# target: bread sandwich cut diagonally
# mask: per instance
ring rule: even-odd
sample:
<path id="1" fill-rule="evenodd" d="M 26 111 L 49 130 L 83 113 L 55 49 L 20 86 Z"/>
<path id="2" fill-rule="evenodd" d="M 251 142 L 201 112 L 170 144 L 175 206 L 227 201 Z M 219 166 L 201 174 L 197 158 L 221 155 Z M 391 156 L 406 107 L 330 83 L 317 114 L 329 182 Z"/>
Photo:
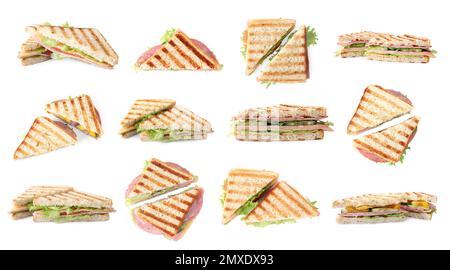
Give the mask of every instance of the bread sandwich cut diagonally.
<path id="1" fill-rule="evenodd" d="M 403 154 L 414 135 L 420 119 L 417 117 L 412 117 L 403 122 L 378 132 L 362 136 L 354 140 L 354 146 L 359 150 L 377 156 L 386 162 L 395 163 L 399 162 Z"/>
<path id="2" fill-rule="evenodd" d="M 243 219 L 248 224 L 275 223 L 290 220 L 295 220 L 308 217 L 311 218 L 319 215 L 319 213 L 315 207 L 297 191 L 285 182 L 283 181 L 278 183 L 268 191 L 259 204 Z"/>
<path id="3" fill-rule="evenodd" d="M 153 157 L 146 165 L 141 175 L 140 175 L 132 182 L 126 195 L 127 204 L 134 204 L 172 191 L 189 185 L 197 180 L 198 178 L 183 168 L 173 163 L 161 161 Z"/>
<path id="4" fill-rule="evenodd" d="M 398 92 L 393 90 L 388 90 L 376 85 L 371 85 L 366 88 L 354 115 L 350 121 L 347 128 L 347 133 L 350 135 L 355 135 L 376 127 L 391 120 L 411 112 L 413 108 L 412 103 L 405 96 Z"/>
<path id="5" fill-rule="evenodd" d="M 275 83 L 292 83 L 305 82 L 309 77 L 308 55 L 306 38 L 307 34 L 306 26 L 302 26 L 294 33 L 292 33 L 287 42 L 273 58 L 265 68 L 257 79 L 258 81 L 266 83 L 268 82 Z"/>
<path id="6" fill-rule="evenodd" d="M 282 41 L 292 30 L 295 26 L 296 21 L 289 19 L 259 19 L 248 21 L 247 28 L 244 34 L 244 41 L 246 53 L 246 74 L 251 75 L 260 64 L 280 45 Z"/>
<path id="7" fill-rule="evenodd" d="M 28 132 L 14 154 L 14 159 L 19 159 L 39 155 L 53 151 L 67 146 L 76 144 L 77 142 L 76 134 L 66 125 L 60 122 L 54 121 L 46 117 L 37 117 Z"/>
<path id="8" fill-rule="evenodd" d="M 66 57 L 72 58 L 107 68 L 111 68 L 118 63 L 118 56 L 110 45 L 103 36 L 97 29 L 89 28 L 82 28 L 62 26 L 42 25 L 34 25 L 26 27 L 26 32 L 30 34 L 34 40 L 38 42 L 47 49 L 51 51 L 62 55 Z"/>
<path id="9" fill-rule="evenodd" d="M 100 115 L 99 115 L 98 111 L 94 105 L 90 96 L 84 94 L 76 97 L 60 100 L 47 104 L 45 108 L 46 112 L 53 115 L 93 137 L 96 138 L 100 137 L 103 133 Z"/>
<path id="10" fill-rule="evenodd" d="M 224 195 L 223 212 L 223 223 L 226 224 L 232 220 L 235 216 L 239 215 L 244 206 L 245 208 L 247 203 L 256 203 L 252 200 L 258 200 L 260 196 L 272 186 L 278 180 L 278 173 L 269 171 L 244 169 L 234 169 L 229 172 L 223 188 Z M 247 211 L 252 209 L 244 209 Z"/>
<path id="11" fill-rule="evenodd" d="M 190 38 L 182 30 L 176 30 L 171 34 L 171 38 L 164 43 L 160 45 L 152 55 L 142 63 L 138 63 L 138 67 L 143 70 L 206 70 L 204 71 L 213 70 L 220 70 L 221 66 L 211 51 L 208 50 L 204 44 Z"/>
<path id="12" fill-rule="evenodd" d="M 28 208 L 29 204 L 32 204 L 33 200 L 39 197 L 61 193 L 67 192 L 73 190 L 73 188 L 68 186 L 31 186 L 27 190 L 17 197 L 13 199 L 13 207 L 10 213 L 13 219 L 19 219 L 27 217 L 32 215 Z"/>

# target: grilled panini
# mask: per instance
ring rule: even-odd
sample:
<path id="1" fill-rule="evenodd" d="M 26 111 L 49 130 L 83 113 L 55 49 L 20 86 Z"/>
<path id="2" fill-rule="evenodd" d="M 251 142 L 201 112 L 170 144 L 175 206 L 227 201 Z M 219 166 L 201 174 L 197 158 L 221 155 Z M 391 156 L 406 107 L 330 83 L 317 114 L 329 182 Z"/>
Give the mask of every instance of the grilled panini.
<path id="1" fill-rule="evenodd" d="M 37 117 L 33 123 L 30 129 L 21 143 L 18 147 L 14 154 L 14 159 L 19 159 L 42 154 L 53 151 L 60 148 L 76 144 L 77 142 L 76 134 L 67 126 L 61 122 L 53 121 L 46 117 Z"/>
<path id="2" fill-rule="evenodd" d="M 291 222 L 301 218 L 309 217 L 309 218 L 318 216 L 320 214 L 313 205 L 299 193 L 285 182 L 284 181 L 278 183 L 272 188 L 267 193 L 258 205 L 243 219 L 247 224 L 251 224 L 257 226 L 265 226 L 271 224 L 277 224 Z"/>
<path id="3" fill-rule="evenodd" d="M 115 211 L 112 207 L 112 200 L 108 198 L 83 192 L 73 190 L 67 192 L 35 198 L 32 206 L 28 207 L 33 213 L 33 221 L 38 222 L 52 222 L 61 223 L 68 222 L 101 221 L 109 220 L 109 213 Z"/>
<path id="4" fill-rule="evenodd" d="M 157 159 L 153 158 L 146 165 L 141 175 L 135 178 L 133 182 L 130 185 L 126 193 L 126 200 L 127 204 L 134 204 L 169 192 L 183 187 L 187 186 L 197 180 L 197 177 L 193 175 L 188 171 L 182 167 L 174 163 L 167 162 L 163 162 Z"/>
<path id="5" fill-rule="evenodd" d="M 425 219 L 431 219 L 432 214 L 436 211 L 436 207 L 432 204 L 438 200 L 435 196 L 419 192 L 406 192 L 402 193 L 368 194 L 347 198 L 333 202 L 333 208 L 343 208 L 337 219 L 337 223 L 346 224 L 378 223 L 403 221 L 410 217 Z"/>
<path id="6" fill-rule="evenodd" d="M 366 157 L 376 162 L 388 162 L 394 164 L 402 160 L 402 158 L 410 142 L 413 138 L 415 134 L 419 121 L 419 117 L 413 117 L 401 123 L 378 132 L 363 136 L 354 140 L 354 146 Z"/>
<path id="7" fill-rule="evenodd" d="M 428 63 L 430 58 L 435 57 L 434 53 L 431 49 L 431 43 L 428 38 L 418 37 L 411 35 L 406 35 L 379 34 L 371 39 L 367 44 L 367 58 L 371 60 L 375 60 L 393 62 L 418 63 Z"/>
<path id="8" fill-rule="evenodd" d="M 30 37 L 27 41 L 22 44 L 18 57 L 21 61 L 23 66 L 31 65 L 43 62 L 51 59 L 51 56 L 52 52 L 46 49 L 37 42 L 35 41 L 31 38 Z"/>
<path id="9" fill-rule="evenodd" d="M 355 113 L 348 126 L 347 131 L 348 135 L 355 135 L 378 126 L 393 119 L 401 116 L 410 112 L 413 108 L 411 101 L 407 97 L 396 91 L 392 90 L 388 90 L 376 85 L 371 85 L 366 88 Z"/>
<path id="10" fill-rule="evenodd" d="M 273 58 L 261 74 L 257 79 L 259 81 L 265 83 L 292 83 L 305 82 L 309 77 L 308 55 L 306 37 L 307 31 L 305 26 L 301 26 L 295 33 L 292 33 L 287 42 L 280 50 L 278 54 Z"/>
<path id="11" fill-rule="evenodd" d="M 174 100 L 156 99 L 140 99 L 135 101 L 130 110 L 126 116 L 121 122 L 122 128 L 120 134 L 124 137 L 130 137 L 136 134 L 136 130 L 135 125 L 139 122 L 146 119 L 151 117 L 163 111 L 173 108 L 176 102 Z"/>
<path id="12" fill-rule="evenodd" d="M 80 28 L 64 26 L 38 25 L 26 27 L 27 34 L 28 32 L 33 39 L 47 49 L 51 51 L 66 57 L 72 58 L 107 68 L 111 68 L 118 63 L 118 56 L 103 36 L 98 30 L 91 28 Z"/>
<path id="13" fill-rule="evenodd" d="M 260 64 L 273 52 L 279 47 L 282 41 L 292 30 L 295 26 L 296 21 L 289 19 L 258 19 L 254 20 L 248 20 L 247 27 L 243 35 L 243 39 L 246 59 L 246 74 L 251 75 Z"/>
<path id="14" fill-rule="evenodd" d="M 364 32 L 359 32 L 341 35 L 339 36 L 338 43 L 341 47 L 338 53 L 341 57 L 345 58 L 352 57 L 360 57 L 365 56 L 366 50 L 367 49 L 366 45 L 370 39 L 379 34 L 367 31 L 362 31 Z"/>
<path id="15" fill-rule="evenodd" d="M 155 234 L 161 234 L 170 239 L 175 240 L 179 240 L 184 235 L 191 224 L 200 211 L 202 206 L 203 189 L 196 186 L 195 188 L 189 189 L 179 194 L 155 202 L 149 203 L 134 209 L 133 212 L 135 222 L 140 228 L 147 232 Z"/>
<path id="16" fill-rule="evenodd" d="M 321 121 L 328 116 L 324 107 L 306 107 L 294 105 L 286 105 L 282 104 L 276 106 L 252 108 L 242 112 L 232 119 L 233 129 L 233 134 L 237 140 L 246 141 L 291 141 L 312 140 L 323 139 L 324 135 L 324 131 L 333 131 L 330 127 L 333 123 Z"/>
<path id="17" fill-rule="evenodd" d="M 236 215 L 247 215 L 257 204 L 258 199 L 273 185 L 274 185 L 278 178 L 278 173 L 269 171 L 242 169 L 234 169 L 229 172 L 227 179 L 225 181 L 223 189 L 223 224 L 226 224 L 232 220 Z"/>
<path id="18" fill-rule="evenodd" d="M 73 187 L 63 186 L 32 186 L 19 196 L 13 199 L 13 209 L 9 212 L 14 220 L 25 218 L 30 216 L 33 214 L 29 210 L 29 208 L 32 204 L 33 200 L 39 197 L 61 193 L 67 192 L 73 190 Z"/>
<path id="19" fill-rule="evenodd" d="M 100 137 L 103 133 L 100 116 L 91 99 L 89 95 L 82 95 L 74 98 L 70 98 L 53 102 L 46 105 L 46 112 L 52 114 L 60 119 L 84 132 L 95 138 Z"/>
<path id="20" fill-rule="evenodd" d="M 199 41 L 188 37 L 185 33 L 180 30 L 170 30 L 164 37 L 163 43 L 148 50 L 140 57 L 136 63 L 136 67 L 143 70 L 202 70 L 206 71 L 211 70 L 217 70 L 221 69 L 221 66 L 212 52 L 206 45 Z"/>
<path id="21" fill-rule="evenodd" d="M 189 140 L 206 139 L 208 134 L 212 132 L 211 124 L 206 120 L 183 107 L 178 105 L 177 105 L 172 108 L 163 112 L 157 114 L 137 124 L 137 131 L 143 141 L 161 141 L 166 142 L 182 140 Z"/>

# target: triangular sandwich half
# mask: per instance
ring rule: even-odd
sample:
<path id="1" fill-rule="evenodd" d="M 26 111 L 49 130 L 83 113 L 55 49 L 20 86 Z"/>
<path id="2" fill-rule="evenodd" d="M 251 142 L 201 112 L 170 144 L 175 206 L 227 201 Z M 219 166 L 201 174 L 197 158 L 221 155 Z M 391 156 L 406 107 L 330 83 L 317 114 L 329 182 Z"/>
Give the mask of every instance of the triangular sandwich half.
<path id="1" fill-rule="evenodd" d="M 168 238 L 176 241 L 183 237 L 187 230 L 201 210 L 203 201 L 203 189 L 198 187 L 194 187 L 183 192 L 169 197 L 168 198 L 145 204 L 137 208 L 133 209 L 133 214 L 134 220 L 139 227 L 145 231 L 154 234 L 161 234 Z"/>
<path id="2" fill-rule="evenodd" d="M 315 217 L 319 215 L 318 211 L 309 200 L 305 199 L 300 193 L 283 181 L 278 183 L 272 188 L 267 193 L 259 203 L 243 220 L 248 224 L 249 224 L 261 227 L 272 224 L 279 224 L 289 222 L 295 222 L 295 220 L 308 217 L 308 218 Z"/>
<path id="3" fill-rule="evenodd" d="M 140 138 L 144 141 L 159 141 L 166 142 L 184 140 L 191 140 L 206 139 L 208 134 L 213 131 L 210 123 L 205 119 L 197 115 L 191 111 L 181 106 L 177 105 L 170 109 L 155 115 L 141 122 L 137 126 L 137 132 L 140 133 Z"/>
<path id="4" fill-rule="evenodd" d="M 17 149 L 14 154 L 14 159 L 19 159 L 39 155 L 56 150 L 63 147 L 76 144 L 77 140 L 76 134 L 69 127 L 62 123 L 57 121 L 53 121 L 45 116 L 36 118 L 27 134 Z"/>
<path id="5" fill-rule="evenodd" d="M 249 20 L 247 24 L 247 28 L 244 32 L 243 37 L 246 61 L 246 74 L 251 75 L 260 64 L 273 52 L 279 47 L 282 41 L 292 30 L 295 26 L 296 21 L 291 19 L 257 19 L 255 20 Z"/>
<path id="6" fill-rule="evenodd" d="M 273 185 L 275 184 L 278 178 L 278 173 L 269 171 L 260 170 L 238 169 L 234 169 L 229 172 L 227 179 L 225 181 L 223 189 L 223 224 L 226 224 L 238 215 L 247 215 L 257 204 L 258 199 Z"/>
<path id="7" fill-rule="evenodd" d="M 29 208 L 33 213 L 33 221 L 38 222 L 54 222 L 58 223 L 71 222 L 103 221 L 109 220 L 109 213 L 115 211 L 112 207 L 112 200 L 108 198 L 80 191 L 73 190 L 64 193 L 60 193 L 37 198 L 33 200 L 33 205 Z"/>
<path id="8" fill-rule="evenodd" d="M 162 39 L 163 43 L 152 48 L 145 52 L 136 62 L 136 67 L 143 70 L 202 70 L 206 71 L 213 70 L 220 70 L 221 66 L 212 51 L 203 43 L 197 40 L 189 38 L 185 33 L 180 30 L 171 29 L 167 32 Z"/>
<path id="9" fill-rule="evenodd" d="M 366 88 L 354 115 L 350 121 L 347 128 L 347 133 L 350 135 L 355 135 L 376 127 L 391 120 L 411 112 L 413 108 L 411 101 L 404 95 L 397 91 L 385 89 L 380 86 L 375 85 L 371 85 Z"/>
<path id="10" fill-rule="evenodd" d="M 107 68 L 111 68 L 118 63 L 118 56 L 103 36 L 97 29 L 89 28 L 80 28 L 64 26 L 40 25 L 33 25 L 26 28 L 27 33 L 29 33 L 33 39 L 47 49 L 55 53 L 60 54 L 66 57 L 72 58 Z"/>
<path id="11" fill-rule="evenodd" d="M 47 113 L 51 114 L 60 119 L 84 132 L 92 137 L 97 138 L 101 136 L 103 132 L 101 123 L 101 119 L 99 114 L 91 99 L 89 95 L 83 95 L 73 98 L 70 97 L 67 99 L 60 100 L 47 104 L 45 109 Z"/>
<path id="12" fill-rule="evenodd" d="M 403 160 L 403 157 L 408 145 L 414 137 L 420 119 L 417 117 L 413 117 L 403 122 L 378 132 L 363 136 L 354 140 L 354 146 L 359 150 L 362 155 L 371 160 L 377 162 L 388 162 L 394 164 Z"/>
<path id="13" fill-rule="evenodd" d="M 130 137 L 136 134 L 136 130 L 135 126 L 136 124 L 161 112 L 173 108 L 177 102 L 173 100 L 161 99 L 139 99 L 135 101 L 130 110 L 121 123 L 122 127 L 120 134 L 124 137 Z"/>
<path id="14" fill-rule="evenodd" d="M 273 58 L 257 79 L 259 81 L 265 83 L 292 83 L 305 82 L 309 77 L 309 66 L 307 46 L 307 30 L 305 26 L 301 26 L 296 32 L 292 34 L 286 44 L 282 47 L 277 55 L 273 57 Z"/>
<path id="15" fill-rule="evenodd" d="M 46 49 L 37 42 L 32 38 L 30 38 L 22 44 L 21 49 L 18 55 L 18 58 L 21 59 L 22 65 L 27 66 L 27 65 L 31 65 L 43 62 L 51 59 L 51 56 L 52 52 Z"/>
<path id="16" fill-rule="evenodd" d="M 14 220 L 25 218 L 30 216 L 33 214 L 29 210 L 33 203 L 34 199 L 44 196 L 52 195 L 67 192 L 73 190 L 73 187 L 63 186 L 31 186 L 24 192 L 13 200 L 13 209 L 9 212 Z"/>
<path id="17" fill-rule="evenodd" d="M 141 174 L 132 181 L 126 193 L 126 202 L 128 205 L 137 203 L 169 192 L 189 185 L 197 180 L 197 178 L 184 168 L 175 163 L 167 162 L 163 162 L 155 158 L 154 158 L 147 162 L 146 166 Z"/>

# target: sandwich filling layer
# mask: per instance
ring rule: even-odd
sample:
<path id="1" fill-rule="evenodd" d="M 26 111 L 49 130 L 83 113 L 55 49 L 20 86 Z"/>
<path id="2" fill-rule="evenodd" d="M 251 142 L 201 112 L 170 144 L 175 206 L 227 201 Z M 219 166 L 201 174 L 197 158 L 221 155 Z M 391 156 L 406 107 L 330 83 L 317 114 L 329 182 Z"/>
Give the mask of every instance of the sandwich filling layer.
<path id="1" fill-rule="evenodd" d="M 71 47 L 54 39 L 38 35 L 34 36 L 39 42 L 41 44 L 45 47 L 52 51 L 63 55 L 67 55 L 78 58 L 83 59 L 85 59 L 92 62 L 104 65 L 110 66 L 111 65 L 107 63 L 88 54 L 83 51 L 76 48 Z"/>

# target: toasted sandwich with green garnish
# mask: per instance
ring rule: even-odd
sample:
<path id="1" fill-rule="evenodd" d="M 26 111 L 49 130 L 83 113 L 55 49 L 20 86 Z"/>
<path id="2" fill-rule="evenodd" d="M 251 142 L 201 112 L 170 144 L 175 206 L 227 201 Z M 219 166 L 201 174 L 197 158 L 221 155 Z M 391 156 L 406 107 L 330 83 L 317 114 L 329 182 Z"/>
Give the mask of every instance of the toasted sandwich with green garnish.
<path id="1" fill-rule="evenodd" d="M 246 141 L 292 141 L 315 140 L 323 139 L 325 131 L 332 131 L 331 127 L 332 123 L 323 120 L 327 117 L 326 107 L 318 107 L 291 105 L 282 104 L 275 106 L 253 108 L 242 111 L 232 119 L 233 134 L 237 140 Z"/>
<path id="2" fill-rule="evenodd" d="M 67 24 L 62 26 L 55 26 L 47 24 L 40 25 L 27 26 L 26 32 L 30 34 L 34 42 L 36 42 L 46 49 L 67 58 L 71 58 L 106 68 L 113 68 L 118 62 L 118 56 L 110 45 L 103 36 L 97 29 L 89 28 L 80 28 L 68 26 Z"/>
<path id="3" fill-rule="evenodd" d="M 280 46 L 284 38 L 292 31 L 295 26 L 296 21 L 291 19 L 257 19 L 253 20 L 249 20 L 247 24 L 247 29 L 244 31 L 242 40 L 244 45 L 242 52 L 246 59 L 246 74 L 251 75 L 260 64 Z"/>
<path id="4" fill-rule="evenodd" d="M 223 207 L 223 224 L 228 224 L 235 216 L 242 215 L 246 216 L 249 213 L 256 207 L 261 196 L 275 184 L 278 178 L 278 173 L 269 171 L 244 169 L 232 169 L 229 173 L 223 187 L 223 193 L 222 197 Z"/>
<path id="5" fill-rule="evenodd" d="M 255 208 L 243 219 L 247 224 L 262 227 L 273 224 L 292 223 L 301 218 L 310 218 L 319 216 L 319 212 L 312 202 L 305 198 L 297 191 L 284 181 L 282 181 L 274 185 L 263 197 L 263 198 Z"/>
<path id="6" fill-rule="evenodd" d="M 220 70 L 221 66 L 214 54 L 205 44 L 196 39 L 192 39 L 179 29 L 171 29 L 165 33 L 161 40 L 161 44 L 158 45 L 151 48 L 142 54 L 138 59 L 135 65 L 137 69 L 144 70 L 201 70 L 205 71 L 216 70 Z"/>
<path id="7" fill-rule="evenodd" d="M 28 208 L 33 214 L 33 221 L 38 222 L 53 222 L 57 223 L 74 222 L 81 222 L 104 221 L 109 220 L 109 213 L 114 212 L 111 199 L 101 196 L 73 190 L 62 193 L 59 193 L 51 195 L 43 196 L 33 199 L 33 204 Z"/>
<path id="8" fill-rule="evenodd" d="M 71 191 L 74 189 L 68 186 L 31 186 L 24 192 L 13 200 L 13 209 L 9 212 L 14 220 L 20 219 L 32 216 L 30 209 L 33 204 L 33 200 L 40 197 L 45 196 L 54 195 Z"/>
<path id="9" fill-rule="evenodd" d="M 130 110 L 121 123 L 122 129 L 121 127 L 120 133 L 124 138 L 128 138 L 137 134 L 136 127 L 138 123 L 174 107 L 177 101 L 165 99 L 139 99 L 135 101 Z"/>

